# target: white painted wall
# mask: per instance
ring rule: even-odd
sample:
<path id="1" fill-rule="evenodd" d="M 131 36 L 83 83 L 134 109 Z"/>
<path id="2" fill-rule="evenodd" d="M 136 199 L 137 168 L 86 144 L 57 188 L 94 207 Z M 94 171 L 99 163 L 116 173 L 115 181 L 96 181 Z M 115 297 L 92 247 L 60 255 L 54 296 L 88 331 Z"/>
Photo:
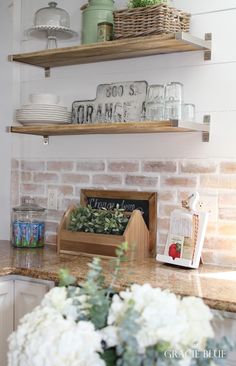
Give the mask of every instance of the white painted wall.
<path id="1" fill-rule="evenodd" d="M 43 70 L 34 67 L 24 66 L 18 66 L 21 70 L 21 99 L 19 105 L 27 103 L 28 95 L 33 92 L 49 92 L 61 94 L 62 102 L 69 107 L 74 100 L 91 99 L 95 96 L 96 86 L 100 83 L 129 80 L 146 80 L 150 83 L 163 83 L 171 81 L 180 81 L 184 83 L 185 89 L 185 100 L 196 104 L 198 118 L 201 123 L 204 114 L 212 114 L 211 143 L 202 143 L 200 134 L 169 134 L 84 136 L 50 137 L 50 146 L 43 146 L 41 138 L 32 136 L 14 136 L 13 152 L 15 157 L 36 158 L 40 157 L 63 158 L 74 157 L 149 158 L 181 158 L 186 157 L 193 158 L 236 157 L 235 145 L 236 123 L 236 100 L 235 96 L 236 74 L 236 34 L 235 30 L 236 8 L 236 0 L 221 1 L 205 0 L 175 0 L 175 6 L 193 12 L 191 33 L 204 38 L 204 32 L 213 32 L 213 51 L 212 60 L 207 62 L 203 60 L 203 54 L 199 52 L 156 56 L 67 67 L 52 69 L 51 78 L 45 80 Z M 22 17 L 22 42 L 21 47 L 24 51 L 44 48 L 45 41 L 30 40 L 23 35 L 23 31 L 32 25 L 34 12 L 41 6 L 45 5 L 45 1 L 27 0 L 22 0 L 23 8 Z M 85 1 L 71 0 L 67 1 L 59 1 L 59 5 L 67 9 L 71 14 L 71 27 L 76 30 L 80 30 L 80 6 Z M 80 40 L 74 40 L 69 43 L 60 43 L 60 45 L 76 44 Z M 124 5 L 126 1 L 115 1 L 120 8 Z"/>
<path id="2" fill-rule="evenodd" d="M 12 120 L 12 65 L 7 60 L 7 55 L 11 52 L 12 46 L 12 19 L 11 21 L 12 12 L 11 1 L 5 0 L 1 0 L 0 3 L 0 78 L 0 170 L 1 174 L 0 183 L 0 239 L 9 239 L 10 223 L 10 182 L 11 160 L 11 135 L 6 132 L 6 127 L 10 125 Z"/>

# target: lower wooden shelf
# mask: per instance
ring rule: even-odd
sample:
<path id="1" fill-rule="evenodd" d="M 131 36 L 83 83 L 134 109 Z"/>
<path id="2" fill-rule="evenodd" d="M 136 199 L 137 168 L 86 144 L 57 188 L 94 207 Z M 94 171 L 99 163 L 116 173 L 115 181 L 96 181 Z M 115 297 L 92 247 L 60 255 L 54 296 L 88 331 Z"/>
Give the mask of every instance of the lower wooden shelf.
<path id="1" fill-rule="evenodd" d="M 10 126 L 10 132 L 23 134 L 38 135 L 45 137 L 51 136 L 68 135 L 104 134 L 125 134 L 148 133 L 158 133 L 181 132 L 194 132 L 198 131 L 203 133 L 203 141 L 209 141 L 210 124 L 206 123 L 186 122 L 178 120 L 171 120 L 167 121 L 156 121 L 134 122 L 111 123 L 89 124 L 77 125 L 79 124 L 41 125 L 19 126 Z"/>

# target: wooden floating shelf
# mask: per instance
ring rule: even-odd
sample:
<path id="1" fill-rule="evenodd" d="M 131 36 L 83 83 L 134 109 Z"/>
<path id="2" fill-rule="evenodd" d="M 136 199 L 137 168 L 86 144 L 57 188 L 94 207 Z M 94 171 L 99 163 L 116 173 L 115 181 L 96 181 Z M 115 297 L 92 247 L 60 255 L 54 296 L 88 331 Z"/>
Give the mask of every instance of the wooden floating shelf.
<path id="1" fill-rule="evenodd" d="M 211 44 L 211 40 L 204 40 L 193 36 L 190 34 L 181 32 L 165 35 L 158 35 L 111 41 L 93 44 L 76 46 L 63 48 L 51 49 L 28 53 L 16 54 L 8 56 L 10 61 L 15 61 L 48 69 L 55 67 L 98 62 L 103 61 L 123 59 L 153 55 L 179 52 L 196 51 L 202 50 L 208 52 L 208 59 L 210 59 Z"/>
<path id="2" fill-rule="evenodd" d="M 201 123 L 185 122 L 177 120 L 173 120 L 169 121 L 157 121 L 135 122 L 110 123 L 94 124 L 85 124 L 81 125 L 77 124 L 53 125 L 12 126 L 10 128 L 10 132 L 23 134 L 38 135 L 45 137 L 51 136 L 70 135 L 104 134 L 125 134 L 148 133 L 158 133 L 181 132 L 194 132 L 199 131 L 205 134 L 205 138 L 204 141 L 207 141 L 207 134 L 209 139 L 209 131 L 210 127 L 208 123 Z"/>

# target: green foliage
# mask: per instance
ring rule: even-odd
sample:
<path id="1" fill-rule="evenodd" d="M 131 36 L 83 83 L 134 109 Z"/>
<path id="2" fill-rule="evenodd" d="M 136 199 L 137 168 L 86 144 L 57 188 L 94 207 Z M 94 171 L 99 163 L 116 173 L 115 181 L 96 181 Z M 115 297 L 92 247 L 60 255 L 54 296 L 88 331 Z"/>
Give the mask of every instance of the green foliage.
<path id="1" fill-rule="evenodd" d="M 198 357 L 193 359 L 191 365 L 192 366 L 211 366 L 212 364 L 217 365 L 225 365 L 227 356 L 227 354 L 235 349 L 235 343 L 231 343 L 228 338 L 224 337 L 218 341 L 214 340 L 216 339 L 211 339 L 207 341 L 207 344 L 204 351 L 202 352 L 198 352 Z M 220 350 L 221 355 L 220 353 L 216 350 Z"/>
<path id="2" fill-rule="evenodd" d="M 156 345 L 151 347 L 146 348 L 146 351 L 143 357 L 142 366 L 175 366 L 179 365 L 179 360 L 180 362 L 181 358 L 175 359 L 177 358 L 172 358 L 166 357 L 166 354 L 164 353 L 172 348 L 168 342 L 160 342 Z"/>
<path id="3" fill-rule="evenodd" d="M 128 251 L 129 247 L 129 246 L 128 242 L 124 242 L 120 244 L 117 248 L 115 252 L 116 253 L 116 257 L 117 265 L 120 266 L 120 262 L 125 259 L 126 252 Z"/>
<path id="4" fill-rule="evenodd" d="M 112 275 L 112 279 L 107 291 L 107 297 L 109 297 L 113 292 L 113 288 L 114 290 L 115 283 L 119 275 L 120 271 L 121 262 L 125 261 L 126 257 L 126 254 L 129 248 L 128 242 L 124 242 L 120 244 L 116 250 L 116 256 L 115 258 L 111 260 L 112 267 L 113 269 Z"/>
<path id="5" fill-rule="evenodd" d="M 86 207 L 80 206 L 73 210 L 71 214 L 69 226 L 69 231 L 81 232 L 98 233 L 107 234 L 122 235 L 126 227 L 128 220 L 127 216 L 124 214 L 124 210 L 119 208 L 119 204 L 113 211 L 109 211 L 105 208 L 101 209 L 94 209 L 89 205 Z"/>
<path id="6" fill-rule="evenodd" d="M 113 286 L 114 286 L 119 273 L 121 260 L 123 260 L 128 249 L 128 243 L 124 242 L 118 247 L 116 252 L 117 256 L 115 264 L 114 272 L 112 275 L 112 280 L 110 285 L 106 288 L 105 285 L 105 278 L 104 276 L 100 258 L 94 258 L 92 262 L 88 264 L 89 270 L 85 281 L 81 286 L 78 292 L 78 287 L 75 286 L 76 282 L 76 278 L 70 274 L 67 269 L 61 269 L 59 273 L 60 286 L 67 286 L 67 297 L 73 299 L 72 303 L 76 308 L 78 316 L 77 315 L 76 321 L 86 320 L 87 321 L 91 321 L 94 325 L 96 329 L 103 329 L 107 324 L 107 318 L 109 309 L 111 302 L 111 295 L 114 291 Z M 112 365 L 111 361 L 112 357 L 112 352 L 107 352 L 104 356 L 110 360 L 106 365 Z"/>
<path id="7" fill-rule="evenodd" d="M 64 286 L 68 286 L 76 283 L 76 278 L 70 274 L 70 272 L 66 269 L 60 269 L 59 274 L 59 286 L 63 287 Z"/>
<path id="8" fill-rule="evenodd" d="M 101 260 L 98 258 L 94 258 L 92 262 L 89 265 L 90 269 L 88 273 L 86 281 L 82 285 L 80 292 L 81 295 L 85 295 L 87 299 L 84 309 L 80 307 L 80 313 L 84 314 L 83 310 L 87 311 L 87 320 L 89 320 L 95 325 L 96 329 L 100 329 L 106 326 L 106 322 L 109 308 L 110 304 L 110 300 L 106 296 L 106 291 L 104 283 L 104 277 L 102 273 Z"/>
<path id="9" fill-rule="evenodd" d="M 129 8 L 133 8 L 144 7 L 156 5 L 163 4 L 168 4 L 168 0 L 130 0 L 128 6 Z"/>
<path id="10" fill-rule="evenodd" d="M 117 356 L 116 353 L 116 348 L 114 347 L 106 350 L 100 355 L 103 360 L 105 361 L 106 365 L 107 366 L 112 366 L 116 365 Z"/>
<path id="11" fill-rule="evenodd" d="M 221 356 L 223 350 L 226 357 L 228 352 L 233 350 L 234 346 L 235 345 L 231 344 L 227 338 L 223 338 L 218 342 L 213 339 L 208 340 L 207 344 L 205 348 L 202 352 L 198 350 L 192 350 L 194 356 L 191 361 L 191 366 L 205 366 L 218 365 L 225 366 L 225 358 Z M 171 349 L 170 345 L 166 342 L 156 344 L 158 345 L 151 347 L 147 347 L 141 366 L 179 366 L 181 363 L 181 353 L 178 352 L 171 357 L 166 357 L 165 351 L 170 351 Z"/>
<path id="12" fill-rule="evenodd" d="M 142 357 L 138 351 L 138 343 L 136 337 L 136 335 L 140 328 L 140 325 L 138 324 L 139 314 L 135 311 L 132 302 L 129 307 L 126 311 L 120 325 L 119 336 L 121 340 L 121 345 L 117 346 L 116 350 L 118 358 L 116 365 L 119 366 L 142 366 Z"/>

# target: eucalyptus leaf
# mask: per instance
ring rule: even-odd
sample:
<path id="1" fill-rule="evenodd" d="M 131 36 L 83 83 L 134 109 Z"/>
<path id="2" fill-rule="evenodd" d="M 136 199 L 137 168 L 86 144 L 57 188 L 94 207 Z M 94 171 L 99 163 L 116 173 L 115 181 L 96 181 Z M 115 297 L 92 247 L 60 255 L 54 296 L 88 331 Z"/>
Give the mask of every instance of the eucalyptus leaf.
<path id="1" fill-rule="evenodd" d="M 101 358 L 105 361 L 106 365 L 107 366 L 112 366 L 116 365 L 116 352 L 115 348 L 111 348 L 105 351 L 104 352 L 101 356 Z"/>
<path id="2" fill-rule="evenodd" d="M 59 286 L 68 286 L 76 283 L 76 278 L 70 274 L 69 270 L 65 269 L 60 269 L 59 274 Z"/>

